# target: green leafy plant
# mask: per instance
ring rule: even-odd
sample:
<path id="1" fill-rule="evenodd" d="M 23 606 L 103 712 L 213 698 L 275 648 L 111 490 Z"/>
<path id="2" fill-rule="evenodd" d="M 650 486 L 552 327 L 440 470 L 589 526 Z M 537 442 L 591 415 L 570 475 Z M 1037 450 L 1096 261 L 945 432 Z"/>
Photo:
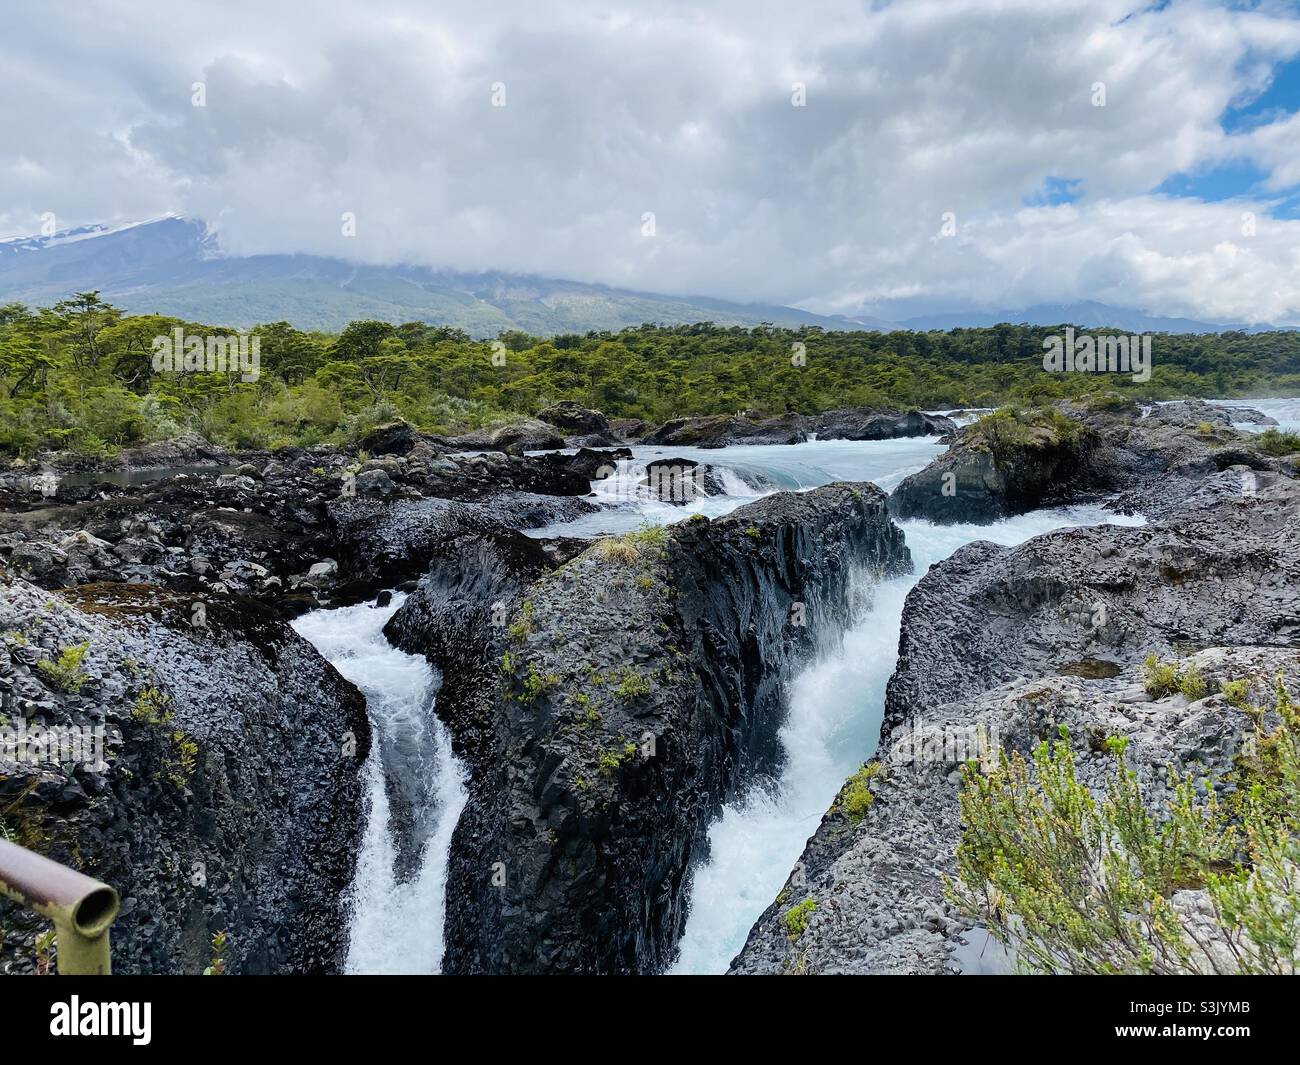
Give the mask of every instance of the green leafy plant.
<path id="1" fill-rule="evenodd" d="M 1296 973 L 1300 953 L 1300 719 L 1279 676 L 1273 710 L 1280 724 L 1268 730 L 1263 710 L 1248 712 L 1254 728 L 1232 771 L 1215 780 L 1199 781 L 1170 771 L 1170 797 L 1158 806 L 1146 795 L 1138 774 L 1125 765 L 1126 743 L 1106 744 L 1114 765 L 1103 794 L 1096 796 L 1079 779 L 1067 732 L 1058 742 L 1040 744 L 1029 762 L 1017 753 L 1006 756 L 988 776 L 966 766 L 961 801 L 963 831 L 957 855 L 959 876 L 947 889 L 961 912 L 985 925 L 1016 957 L 1019 967 L 1036 972 L 1166 974 L 1209 972 Z M 1189 903 L 1178 901 L 1180 891 L 1196 891 L 1212 916 L 1208 926 L 1190 916 Z"/>
<path id="2" fill-rule="evenodd" d="M 1300 434 L 1289 431 L 1283 431 L 1276 428 L 1268 428 L 1257 437 L 1255 444 L 1260 450 L 1272 456 L 1279 457 L 1300 452 Z"/>
<path id="3" fill-rule="evenodd" d="M 56 946 L 56 933 L 54 929 L 50 929 L 38 935 L 34 941 L 34 951 L 36 959 L 36 973 L 43 976 L 52 975 L 55 970 Z"/>
<path id="4" fill-rule="evenodd" d="M 875 797 L 870 788 L 870 782 L 880 774 L 883 768 L 880 762 L 874 761 L 862 766 L 848 781 L 842 790 L 839 802 L 840 807 L 850 819 L 851 825 L 856 826 L 865 816 L 874 801 Z"/>
<path id="5" fill-rule="evenodd" d="M 812 913 L 817 910 L 817 902 L 809 897 L 791 908 L 784 916 L 784 921 L 789 939 L 796 942 L 807 929 Z"/>
<path id="6" fill-rule="evenodd" d="M 135 720 L 152 725 L 163 725 L 171 722 L 173 716 L 170 697 L 153 686 L 142 689 L 139 693 L 132 709 L 132 715 Z"/>
<path id="7" fill-rule="evenodd" d="M 530 661 L 522 684 L 521 702 L 530 703 L 535 701 L 546 691 L 559 682 L 559 677 L 554 674 L 544 674 L 538 668 L 535 662 Z"/>
<path id="8" fill-rule="evenodd" d="M 36 665 L 37 671 L 48 686 L 55 690 L 66 693 L 79 693 L 90 678 L 83 665 L 90 648 L 89 640 L 79 644 L 64 648 L 56 660 L 41 658 Z"/>
<path id="9" fill-rule="evenodd" d="M 204 969 L 203 976 L 218 976 L 226 974 L 226 966 L 225 955 L 229 942 L 227 930 L 220 930 L 212 936 L 212 955 L 209 965 Z"/>
<path id="10" fill-rule="evenodd" d="M 618 695 L 623 699 L 628 701 L 649 695 L 652 689 L 651 681 L 646 677 L 628 668 L 624 674 L 623 678 L 616 690 Z"/>

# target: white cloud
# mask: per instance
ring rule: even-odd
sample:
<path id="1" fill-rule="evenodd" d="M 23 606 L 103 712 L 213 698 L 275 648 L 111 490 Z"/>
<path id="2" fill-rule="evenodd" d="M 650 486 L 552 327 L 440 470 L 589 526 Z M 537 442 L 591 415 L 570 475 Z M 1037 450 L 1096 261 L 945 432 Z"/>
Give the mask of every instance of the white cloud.
<path id="1" fill-rule="evenodd" d="M 345 3 L 200 5 L 141 1 L 95 5 L 73 25 L 35 9 L 10 13 L 0 83 L 8 105 L 0 119 L 0 232 L 29 232 L 44 210 L 71 224 L 178 211 L 213 222 L 230 252 L 304 251 L 368 261 L 523 271 L 652 289 L 767 300 L 849 312 L 899 298 L 1001 305 L 1094 298 L 1164 313 L 1256 321 L 1300 319 L 1299 223 L 1269 218 L 1269 203 L 1208 204 L 1151 194 L 1168 175 L 1240 156 L 1266 169 L 1274 191 L 1300 183 L 1296 121 L 1287 117 L 1236 137 L 1219 127 L 1224 108 L 1263 89 L 1273 64 L 1300 53 L 1300 24 L 1281 3 L 1243 10 L 1190 1 L 1155 9 L 1121 0 L 923 0 L 866 6 L 854 0 L 599 5 L 570 2 Z M 1081 181 L 1085 198 L 1070 207 L 1022 209 L 1048 177 Z M 945 211 L 957 216 L 957 237 L 935 240 Z M 1240 235 L 1244 210 L 1260 216 L 1255 238 Z M 357 237 L 341 236 L 340 214 L 356 212 Z M 807 107 L 791 107 L 792 82 L 807 84 Z M 205 83 L 207 107 L 190 106 L 194 81 Z M 492 83 L 505 83 L 507 107 L 491 106 Z M 656 214 L 655 236 L 641 235 L 644 211 Z M 1093 84 L 1105 83 L 1106 107 L 1092 106 Z"/>

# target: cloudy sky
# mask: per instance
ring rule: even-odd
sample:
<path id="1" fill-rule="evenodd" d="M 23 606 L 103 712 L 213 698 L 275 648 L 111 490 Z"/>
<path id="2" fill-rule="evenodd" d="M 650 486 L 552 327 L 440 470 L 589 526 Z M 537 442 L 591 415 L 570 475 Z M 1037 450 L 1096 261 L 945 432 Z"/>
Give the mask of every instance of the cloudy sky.
<path id="1" fill-rule="evenodd" d="M 366 261 L 528 272 L 660 291 L 795 304 L 817 311 L 884 315 L 1094 299 L 1156 313 L 1226 321 L 1300 322 L 1300 11 L 1294 1 L 1129 3 L 1124 0 L 722 0 L 706 3 L 483 0 L 400 3 L 139 0 L 41 5 L 9 2 L 0 50 L 0 235 L 32 234 L 51 211 L 61 227 L 178 214 L 206 220 L 230 254 L 303 251 Z M 356 236 L 343 236 L 342 213 L 355 214 Z"/>

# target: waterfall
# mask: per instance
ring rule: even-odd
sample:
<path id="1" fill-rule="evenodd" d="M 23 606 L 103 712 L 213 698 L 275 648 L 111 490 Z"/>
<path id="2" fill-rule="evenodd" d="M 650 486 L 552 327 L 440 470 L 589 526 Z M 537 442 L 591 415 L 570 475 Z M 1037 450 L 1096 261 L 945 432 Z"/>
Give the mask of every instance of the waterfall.
<path id="1" fill-rule="evenodd" d="M 424 660 L 390 646 L 381 630 L 404 598 L 397 594 L 386 608 L 365 605 L 314 611 L 296 620 L 293 627 L 364 694 L 373 731 L 372 749 L 362 770 L 367 802 L 366 824 L 349 902 L 350 924 L 346 972 L 360 974 L 429 974 L 441 971 L 447 865 L 452 833 L 466 800 L 466 769 L 453 754 L 448 734 L 433 712 L 436 675 Z"/>

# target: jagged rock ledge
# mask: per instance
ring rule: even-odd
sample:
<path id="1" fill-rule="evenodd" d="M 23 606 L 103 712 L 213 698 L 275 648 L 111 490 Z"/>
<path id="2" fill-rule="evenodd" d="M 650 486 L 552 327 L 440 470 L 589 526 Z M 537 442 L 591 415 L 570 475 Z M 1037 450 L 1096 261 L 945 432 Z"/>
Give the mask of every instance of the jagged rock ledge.
<path id="1" fill-rule="evenodd" d="M 1134 403 L 1117 400 L 1088 407 L 1064 401 L 1044 410 L 1018 413 L 999 411 L 959 430 L 947 451 L 922 470 L 904 479 L 890 497 L 890 512 L 901 519 L 922 518 L 938 523 L 985 523 L 1046 506 L 1101 499 L 1120 493 L 1114 508 L 1127 513 L 1140 512 L 1154 517 L 1177 512 L 1207 478 L 1231 469 L 1235 474 L 1235 494 L 1240 494 L 1243 480 L 1295 475 L 1292 461 L 1263 453 L 1258 436 L 1233 429 L 1232 419 L 1270 420 L 1253 410 L 1216 408 L 1199 400 L 1160 405 L 1145 417 Z"/>
<path id="2" fill-rule="evenodd" d="M 247 599 L 208 602 L 153 587 L 97 584 L 54 594 L 0 572 L 0 745 L 0 826 L 12 840 L 114 885 L 124 902 L 112 931 L 115 973 L 199 973 L 212 961 L 212 934 L 228 931 L 225 963 L 230 973 L 331 973 L 340 971 L 347 944 L 346 901 L 365 818 L 359 768 L 369 751 L 370 733 L 363 697 L 281 620 Z M 0 972 L 32 972 L 34 937 L 48 927 L 32 914 L 0 901 Z M 20 727 L 24 736 L 90 736 L 81 761 L 33 761 L 32 748 L 17 746 Z M 103 740 L 102 765 L 93 758 L 95 729 Z M 61 657 L 80 648 L 80 663 Z"/>
<path id="3" fill-rule="evenodd" d="M 469 541 L 440 561 L 385 630 L 398 647 L 426 654 L 444 677 L 436 707 L 472 768 L 471 796 L 453 839 L 448 883 L 446 972 L 655 972 L 669 961 L 684 923 L 686 872 L 701 852 L 710 818 L 752 773 L 773 768 L 781 753 L 776 733 L 785 713 L 785 681 L 821 644 L 835 640 L 875 578 L 908 570 L 911 558 L 874 485 L 840 485 L 767 497 L 712 522 L 700 518 L 599 543 L 570 559 L 515 535 Z"/>
<path id="4" fill-rule="evenodd" d="M 1226 497 L 1219 489 L 1234 476 L 1228 471 L 1208 479 L 1175 516 L 1149 526 L 1061 529 L 1009 549 L 985 542 L 971 543 L 929 571 L 910 594 L 904 610 L 898 667 L 888 686 L 877 769 L 846 786 L 808 844 L 779 897 L 756 923 L 731 972 L 924 973 L 978 970 L 990 960 L 962 941 L 969 926 L 944 900 L 943 878 L 954 874 L 959 831 L 959 765 L 979 750 L 978 725 L 997 743 L 1025 754 L 1064 724 L 1075 738 L 1082 780 L 1100 790 L 1109 762 L 1099 740 L 1113 734 L 1130 738 L 1128 761 L 1159 802 L 1168 764 L 1205 773 L 1229 769 L 1246 719 L 1217 693 L 1217 682 L 1247 678 L 1261 701 L 1278 671 L 1294 685 L 1300 674 L 1300 536 L 1297 483 L 1286 476 L 1254 495 Z M 1180 694 L 1152 702 L 1140 683 L 1140 662 L 1152 651 L 1162 658 L 1190 656 L 1210 683 L 1207 696 L 1190 703 Z"/>

